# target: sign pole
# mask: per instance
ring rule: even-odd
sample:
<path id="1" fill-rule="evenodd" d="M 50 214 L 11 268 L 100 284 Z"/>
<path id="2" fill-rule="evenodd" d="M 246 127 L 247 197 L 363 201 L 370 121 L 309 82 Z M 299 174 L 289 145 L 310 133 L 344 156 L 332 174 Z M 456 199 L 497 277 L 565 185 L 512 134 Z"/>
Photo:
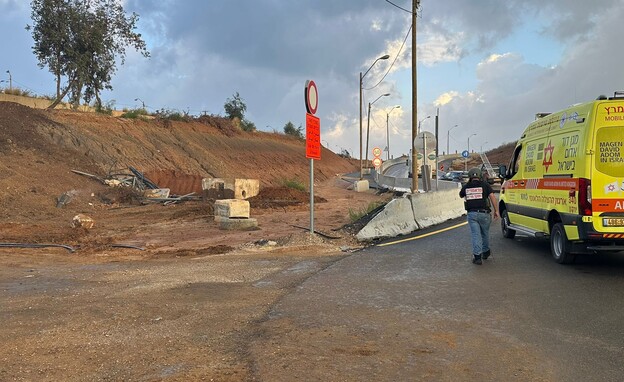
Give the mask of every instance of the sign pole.
<path id="1" fill-rule="evenodd" d="M 314 159 L 310 159 L 310 234 L 314 234 Z"/>
<path id="2" fill-rule="evenodd" d="M 314 81 L 308 80 L 305 85 L 304 91 L 306 110 L 306 157 L 310 159 L 310 172 L 309 176 L 310 184 L 309 188 L 310 196 L 310 235 L 314 235 L 314 159 L 321 160 L 321 154 L 320 119 L 314 115 L 318 107 L 318 90 Z"/>

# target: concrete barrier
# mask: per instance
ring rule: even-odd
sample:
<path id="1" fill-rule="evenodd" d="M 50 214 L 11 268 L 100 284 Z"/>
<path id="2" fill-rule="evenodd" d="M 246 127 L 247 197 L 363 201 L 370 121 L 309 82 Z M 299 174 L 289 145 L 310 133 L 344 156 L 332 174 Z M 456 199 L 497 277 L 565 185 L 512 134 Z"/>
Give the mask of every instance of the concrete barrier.
<path id="1" fill-rule="evenodd" d="M 403 234 L 407 234 L 420 229 L 441 223 L 447 220 L 459 217 L 465 214 L 463 199 L 459 197 L 459 189 L 452 189 L 433 192 L 410 194 L 405 197 L 393 200 L 357 233 L 356 238 L 361 241 L 393 237 Z"/>
<path id="2" fill-rule="evenodd" d="M 416 230 L 419 228 L 414 218 L 411 200 L 404 198 L 398 198 L 390 201 L 381 212 L 380 212 L 359 231 L 356 236 L 358 240 L 363 241 L 383 237 L 393 237 L 402 234 L 407 234 Z"/>
<path id="3" fill-rule="evenodd" d="M 458 217 L 465 213 L 464 203 L 463 199 L 459 197 L 459 188 L 442 190 L 435 192 L 431 192 L 416 194 L 410 194 L 408 197 L 411 202 L 415 220 L 418 225 L 421 229 L 427 227 L 444 222 L 444 221 Z"/>

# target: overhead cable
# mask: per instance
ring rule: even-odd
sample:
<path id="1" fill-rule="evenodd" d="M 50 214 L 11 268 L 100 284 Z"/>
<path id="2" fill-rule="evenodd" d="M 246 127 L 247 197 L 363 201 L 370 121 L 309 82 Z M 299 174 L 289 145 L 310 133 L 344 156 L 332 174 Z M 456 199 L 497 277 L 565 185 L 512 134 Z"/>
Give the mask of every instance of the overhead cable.
<path id="1" fill-rule="evenodd" d="M 406 9 L 400 6 L 399 6 L 388 0 L 384 0 L 388 3 L 396 7 L 397 8 L 402 10 L 408 13 L 412 14 L 412 11 Z"/>
<path id="2" fill-rule="evenodd" d="M 412 28 L 411 23 L 410 26 L 407 32 L 400 49 L 387 71 L 378 83 L 373 86 L 369 88 L 364 88 L 364 90 L 369 90 L 373 89 L 379 85 L 382 82 L 392 69 L 396 61 L 400 55 L 405 43 L 411 32 Z"/>

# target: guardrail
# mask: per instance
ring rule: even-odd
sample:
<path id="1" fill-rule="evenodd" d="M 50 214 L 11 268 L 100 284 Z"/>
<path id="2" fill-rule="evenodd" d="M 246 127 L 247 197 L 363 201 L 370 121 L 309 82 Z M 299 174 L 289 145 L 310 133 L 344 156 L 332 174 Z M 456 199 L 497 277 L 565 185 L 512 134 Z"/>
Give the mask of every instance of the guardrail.
<path id="1" fill-rule="evenodd" d="M 410 191 L 412 186 L 412 178 L 400 178 L 384 175 L 384 172 L 390 167 L 400 163 L 404 163 L 409 159 L 404 156 L 395 159 L 391 159 L 383 162 L 379 169 L 372 169 L 371 174 L 378 185 L 395 191 Z M 457 189 L 459 184 L 455 182 L 445 181 L 437 181 L 437 188 L 438 190 L 447 189 Z M 435 191 L 436 184 L 432 185 Z M 435 179 L 431 181 L 435 183 Z"/>

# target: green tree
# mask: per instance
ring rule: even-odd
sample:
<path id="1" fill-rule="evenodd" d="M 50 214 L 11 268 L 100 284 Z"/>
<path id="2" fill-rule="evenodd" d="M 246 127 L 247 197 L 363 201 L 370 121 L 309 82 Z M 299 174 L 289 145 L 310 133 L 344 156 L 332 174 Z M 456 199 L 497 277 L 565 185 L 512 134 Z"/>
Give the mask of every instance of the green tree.
<path id="1" fill-rule="evenodd" d="M 247 109 L 247 106 L 244 101 L 240 96 L 237 91 L 232 98 L 227 98 L 224 107 L 225 113 L 227 118 L 232 119 L 239 119 L 242 130 L 247 131 L 255 131 L 256 127 L 254 123 L 246 119 L 245 119 L 244 115 Z"/>
<path id="2" fill-rule="evenodd" d="M 283 129 L 285 134 L 294 136 L 300 139 L 304 139 L 303 128 L 301 125 L 297 128 L 293 123 L 289 121 L 284 127 Z"/>
<path id="3" fill-rule="evenodd" d="M 237 118 L 241 121 L 245 120 L 244 119 L 244 115 L 247 109 L 247 107 L 244 101 L 240 96 L 237 91 L 232 98 L 226 99 L 226 103 L 224 105 L 225 113 L 227 118 L 232 119 Z"/>
<path id="4" fill-rule="evenodd" d="M 47 67 L 56 79 L 56 99 L 49 108 L 53 108 L 69 93 L 72 104 L 77 105 L 81 99 L 88 103 L 95 99 L 97 108 L 101 108 L 100 92 L 105 89 L 113 90 L 110 82 L 116 70 L 116 60 L 119 59 L 121 64 L 125 64 L 126 46 L 132 46 L 144 56 L 149 57 L 146 45 L 139 34 L 135 32 L 138 15 L 134 13 L 127 17 L 121 4 L 116 0 L 31 0 L 31 17 L 34 25 L 27 25 L 26 29 L 31 31 L 34 42 L 33 51 L 39 62 L 41 68 Z M 62 89 L 63 80 L 67 81 Z"/>

